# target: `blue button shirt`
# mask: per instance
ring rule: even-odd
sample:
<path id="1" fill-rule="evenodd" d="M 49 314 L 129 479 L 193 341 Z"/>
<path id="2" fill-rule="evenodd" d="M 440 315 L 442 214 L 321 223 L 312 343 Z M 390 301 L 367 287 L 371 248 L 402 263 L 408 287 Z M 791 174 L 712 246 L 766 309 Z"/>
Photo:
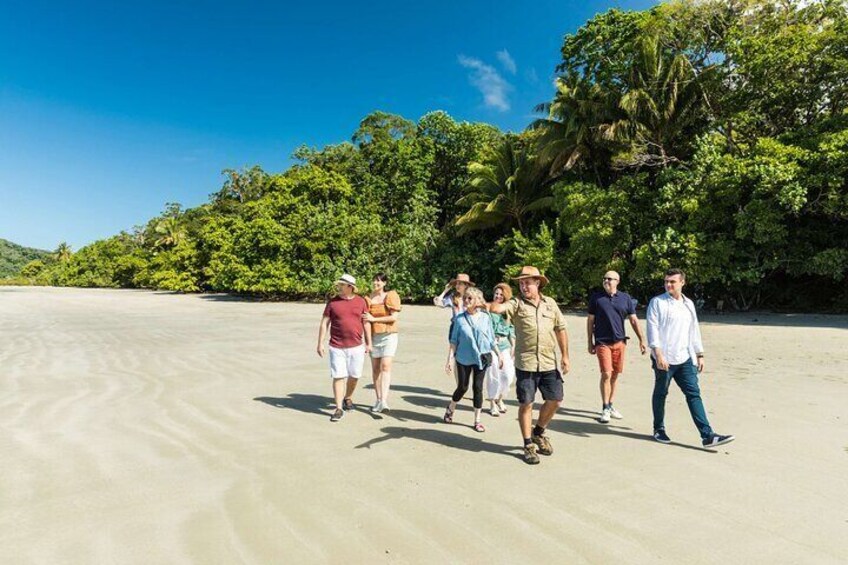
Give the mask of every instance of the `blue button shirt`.
<path id="1" fill-rule="evenodd" d="M 467 366 L 474 365 L 482 368 L 481 355 L 493 352 L 495 340 L 491 319 L 486 311 L 477 311 L 473 316 L 466 313 L 459 314 L 455 317 L 450 336 L 450 343 L 456 346 L 455 360 L 459 363 Z"/>
<path id="2" fill-rule="evenodd" d="M 593 330 L 595 344 L 612 344 L 626 339 L 624 324 L 625 319 L 635 314 L 635 310 L 632 298 L 626 293 L 619 291 L 611 296 L 605 292 L 595 293 L 590 299 L 588 313 L 595 316 Z"/>

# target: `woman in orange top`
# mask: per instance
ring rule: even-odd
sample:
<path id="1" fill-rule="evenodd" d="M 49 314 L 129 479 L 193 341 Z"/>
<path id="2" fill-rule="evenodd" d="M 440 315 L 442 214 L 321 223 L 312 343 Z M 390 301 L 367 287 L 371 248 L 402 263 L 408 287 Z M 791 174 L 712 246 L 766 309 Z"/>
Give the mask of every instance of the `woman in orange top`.
<path id="1" fill-rule="evenodd" d="M 398 341 L 398 331 L 397 316 L 401 309 L 401 302 L 398 293 L 394 291 L 385 291 L 389 279 L 385 273 L 377 273 L 374 277 L 372 284 L 372 292 L 366 299 L 370 311 L 363 315 L 363 319 L 372 324 L 372 349 L 371 353 L 372 369 L 372 375 L 376 396 L 376 402 L 372 408 L 372 412 L 378 413 L 389 409 L 388 398 L 391 381 L 392 362 L 396 352 Z"/>

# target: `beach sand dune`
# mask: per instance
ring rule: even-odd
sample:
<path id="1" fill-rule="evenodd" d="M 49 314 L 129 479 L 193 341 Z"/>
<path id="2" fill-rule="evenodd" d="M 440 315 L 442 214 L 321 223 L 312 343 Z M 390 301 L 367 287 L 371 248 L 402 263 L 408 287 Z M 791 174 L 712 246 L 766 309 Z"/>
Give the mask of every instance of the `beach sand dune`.
<path id="1" fill-rule="evenodd" d="M 846 525 L 848 502 L 848 317 L 749 315 L 707 318 L 702 328 L 709 357 L 701 388 L 715 430 L 738 435 L 737 441 L 714 452 L 703 451 L 680 392 L 672 384 L 667 419 L 673 446 L 651 441 L 651 364 L 631 347 L 616 404 L 626 418 L 607 425 L 597 423 L 597 366 L 585 350 L 585 317 L 568 314 L 573 372 L 566 377 L 566 403 L 549 431 L 556 453 L 534 468 L 522 463 L 514 402 L 505 418 L 485 416 L 486 434 L 474 433 L 468 399 L 450 427 L 440 422 L 453 382 L 444 372 L 447 313 L 431 306 L 404 309 L 391 412 L 377 417 L 366 412 L 374 393 L 361 386 L 355 398 L 360 409 L 335 425 L 329 422 L 330 384 L 326 362 L 314 353 L 321 305 L 240 301 L 220 296 L 189 296 L 133 291 L 0 287 L 0 563 L 115 563 L 444 562 L 499 563 L 546 560 L 565 563 L 844 563 L 848 556 Z"/>

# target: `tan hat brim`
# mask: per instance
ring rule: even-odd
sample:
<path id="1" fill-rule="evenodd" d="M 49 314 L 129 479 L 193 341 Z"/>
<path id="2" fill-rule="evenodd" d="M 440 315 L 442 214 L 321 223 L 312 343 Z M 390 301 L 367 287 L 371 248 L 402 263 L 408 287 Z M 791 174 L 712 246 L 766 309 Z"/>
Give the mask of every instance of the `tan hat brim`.
<path id="1" fill-rule="evenodd" d="M 539 274 L 541 275 L 524 275 L 512 278 L 512 280 L 519 281 L 523 279 L 534 278 L 540 279 L 540 288 L 543 288 L 549 284 L 549 280 L 546 276 Z"/>

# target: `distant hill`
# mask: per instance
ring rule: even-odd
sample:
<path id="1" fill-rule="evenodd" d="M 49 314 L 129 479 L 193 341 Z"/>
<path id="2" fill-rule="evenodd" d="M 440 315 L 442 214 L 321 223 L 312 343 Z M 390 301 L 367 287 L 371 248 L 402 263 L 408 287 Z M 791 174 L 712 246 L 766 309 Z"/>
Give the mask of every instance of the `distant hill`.
<path id="1" fill-rule="evenodd" d="M 18 274 L 21 268 L 29 262 L 36 259 L 44 259 L 52 254 L 48 251 L 40 250 L 21 246 L 6 240 L 0 238 L 0 278 L 13 276 Z"/>

